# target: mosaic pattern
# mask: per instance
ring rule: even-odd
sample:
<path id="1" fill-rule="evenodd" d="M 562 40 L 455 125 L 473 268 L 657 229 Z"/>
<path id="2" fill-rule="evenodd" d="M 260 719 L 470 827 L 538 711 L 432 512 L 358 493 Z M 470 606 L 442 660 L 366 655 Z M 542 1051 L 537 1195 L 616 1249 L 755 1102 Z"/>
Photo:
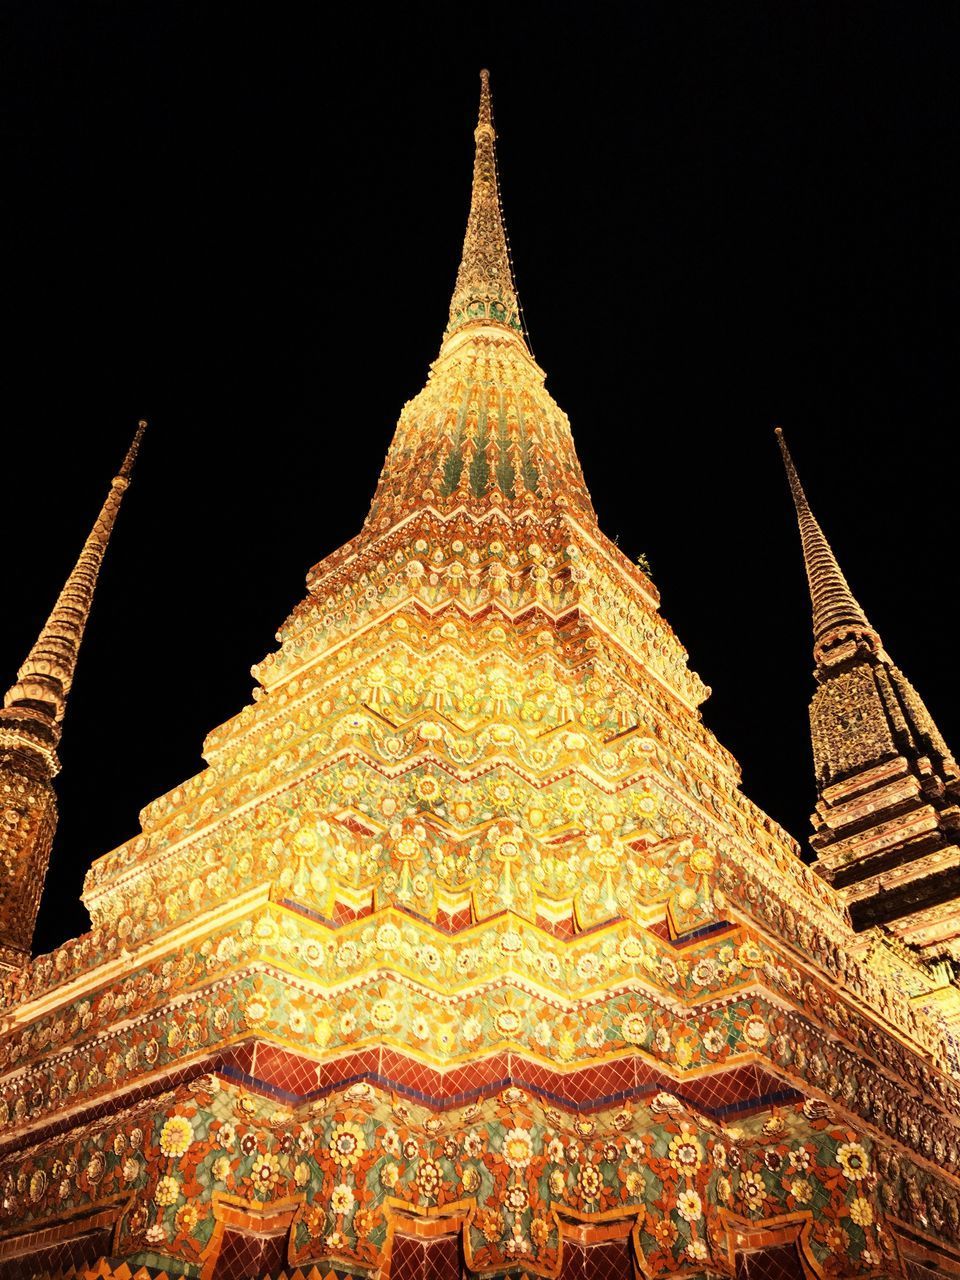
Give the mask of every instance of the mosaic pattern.
<path id="1" fill-rule="evenodd" d="M 460 1213 L 463 1255 L 471 1270 L 504 1269 L 519 1259 L 542 1274 L 559 1275 L 566 1222 L 599 1219 L 613 1210 L 626 1212 L 647 1274 L 671 1274 L 678 1266 L 717 1260 L 727 1247 L 726 1208 L 755 1221 L 798 1210 L 812 1213 L 810 1247 L 824 1271 L 872 1270 L 887 1248 L 880 1223 L 885 1209 L 941 1203 L 942 1229 L 956 1230 L 958 1200 L 938 1201 L 936 1185 L 916 1167 L 882 1156 L 884 1198 L 879 1194 L 873 1141 L 847 1127 L 825 1103 L 794 1103 L 731 1125 L 707 1121 L 671 1094 L 659 1093 L 649 1101 L 585 1114 L 551 1106 L 517 1087 L 442 1114 L 359 1084 L 296 1109 L 280 1106 L 210 1075 L 108 1121 L 89 1132 L 34 1150 L 3 1183 L 4 1214 L 22 1226 L 46 1219 L 52 1208 L 126 1204 L 116 1234 L 122 1254 L 154 1265 L 201 1264 L 216 1227 L 217 1197 L 249 1204 L 291 1204 L 290 1262 L 336 1261 L 372 1267 L 389 1246 L 399 1213 Z M 227 1231 L 233 1257 L 267 1244 L 244 1244 L 239 1233 Z"/>
<path id="2" fill-rule="evenodd" d="M 146 424 L 141 422 L 78 560 L 33 648 L 20 668 L 16 683 L 6 692 L 0 714 L 0 974 L 23 967 L 29 955 L 57 819 L 56 799 L 51 782 L 60 769 L 57 753 L 66 702 L 72 684 L 79 648 L 92 604 L 99 571 L 124 494 L 127 489 Z"/>
<path id="3" fill-rule="evenodd" d="M 698 709 L 708 692 L 660 611 L 656 587 L 598 531 L 569 430 L 524 342 L 500 219 L 488 85 L 484 78 L 472 207 L 449 327 L 424 391 L 405 407 L 363 533 L 311 571 L 306 594 L 259 665 L 253 703 L 207 737 L 204 770 L 144 808 L 139 835 L 92 864 L 84 890 L 92 931 L 6 975 L 0 989 L 0 1272 L 99 1231 L 102 1280 L 158 1276 L 437 1279 L 459 1273 L 515 1277 L 740 1276 L 904 1274 L 903 1223 L 949 1257 L 960 1253 L 960 1083 L 956 1042 L 931 968 L 884 934 L 855 935 L 836 891 L 802 863 L 795 843 L 740 792 L 738 764 L 704 727 Z"/>
<path id="4" fill-rule="evenodd" d="M 921 698 L 901 670 L 893 663 L 852 592 L 810 507 L 781 433 L 780 442 L 797 511 L 813 609 L 817 689 L 809 709 L 819 794 L 812 841 L 821 872 L 850 907 L 853 924 L 861 930 L 880 922 L 936 960 L 960 960 L 960 851 L 957 847 L 954 814 L 960 794 L 960 768 Z M 948 1001 L 955 1019 L 960 1019 L 960 996 L 955 989 Z"/>

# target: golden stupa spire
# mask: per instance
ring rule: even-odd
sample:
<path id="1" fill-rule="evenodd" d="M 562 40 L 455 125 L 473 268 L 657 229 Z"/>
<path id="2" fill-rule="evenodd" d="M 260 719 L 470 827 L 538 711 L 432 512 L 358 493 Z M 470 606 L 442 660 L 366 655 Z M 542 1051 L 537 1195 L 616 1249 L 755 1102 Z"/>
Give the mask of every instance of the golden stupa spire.
<path id="1" fill-rule="evenodd" d="M 5 820 L 0 831 L 0 972 L 21 967 L 28 959 L 57 822 L 57 803 L 52 781 L 59 769 L 58 748 L 67 695 L 72 685 L 79 649 L 91 608 L 99 571 L 124 493 L 127 488 L 146 423 L 141 421 L 96 521 L 48 619 L 0 708 L 0 808 Z"/>
<path id="2" fill-rule="evenodd" d="M 29 707 L 57 724 L 62 720 L 67 696 L 73 681 L 80 645 L 89 615 L 101 565 L 124 493 L 128 486 L 146 423 L 141 420 L 96 521 L 43 629 L 18 673 L 17 681 L 4 696 L 4 708 Z"/>
<path id="3" fill-rule="evenodd" d="M 482 69 L 479 117 L 474 135 L 476 144 L 471 202 L 461 261 L 451 302 L 446 338 L 470 324 L 492 322 L 514 331 L 522 337 L 522 323 L 499 196 L 489 71 Z"/>
<path id="4" fill-rule="evenodd" d="M 850 629 L 876 637 L 863 610 L 851 591 L 825 535 L 811 510 L 781 429 L 777 427 L 776 432 L 796 509 L 812 606 L 815 645 L 819 646 L 835 633 L 842 633 Z"/>
<path id="5" fill-rule="evenodd" d="M 921 696 L 893 661 L 851 591 L 822 530 L 812 514 L 780 428 L 776 430 L 796 508 L 812 604 L 816 688 L 810 704 L 810 725 L 818 798 L 811 820 L 817 871 L 839 892 L 857 932 L 881 925 L 935 958 L 960 945 L 960 874 L 957 869 L 957 801 L 960 794 L 960 769 Z"/>
<path id="6" fill-rule="evenodd" d="M 569 513 L 595 525 L 595 518 L 566 418 L 544 387 L 545 376 L 525 340 L 499 199 L 488 71 L 482 71 L 479 120 L 475 132 L 475 158 L 470 212 L 445 337 L 424 389 L 403 408 L 367 519 L 367 529 L 383 531 L 424 505 L 446 514 L 465 506 L 480 514 L 496 506 L 504 516 Z"/>

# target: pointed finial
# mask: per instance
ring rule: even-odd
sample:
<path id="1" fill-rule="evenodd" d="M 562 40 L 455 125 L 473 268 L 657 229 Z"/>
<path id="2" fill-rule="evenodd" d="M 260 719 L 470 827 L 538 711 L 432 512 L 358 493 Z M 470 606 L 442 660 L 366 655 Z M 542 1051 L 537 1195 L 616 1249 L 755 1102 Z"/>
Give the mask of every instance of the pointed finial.
<path id="1" fill-rule="evenodd" d="M 523 326 L 501 209 L 497 173 L 489 73 L 485 68 L 481 73 L 481 90 L 478 123 L 474 133 L 476 145 L 471 203 L 461 260 L 451 303 L 446 338 L 468 325 L 478 323 L 499 325 L 523 338 Z"/>
<path id="2" fill-rule="evenodd" d="M 135 434 L 125 456 L 117 477 L 129 482 L 147 424 L 146 419 L 140 419 Z"/>
<path id="3" fill-rule="evenodd" d="M 776 426 L 775 431 L 781 451 L 797 515 L 812 605 L 814 638 L 818 647 L 834 633 L 852 628 L 875 636 L 863 610 L 853 595 L 830 546 L 811 510 L 781 428 Z"/>
<path id="4" fill-rule="evenodd" d="M 482 69 L 480 73 L 481 81 L 481 92 L 478 129 L 488 125 L 492 129 L 492 106 L 490 90 L 490 73 L 488 69 Z"/>
<path id="5" fill-rule="evenodd" d="M 91 532 L 47 622 L 0 707 L 0 802 L 16 820 L 0 828 L 0 972 L 20 969 L 28 960 L 57 823 L 56 798 L 52 782 L 60 767 L 58 752 L 67 695 L 72 683 L 80 645 L 93 600 L 99 570 L 131 472 L 146 423 L 141 421 Z"/>
<path id="6" fill-rule="evenodd" d="M 146 423 L 141 420 L 97 519 L 45 625 L 19 672 L 17 681 L 4 697 L 4 708 L 25 707 L 55 728 L 54 738 L 58 738 L 67 696 L 73 681 L 79 649 L 92 604 L 100 568 L 124 493 L 128 486 Z"/>

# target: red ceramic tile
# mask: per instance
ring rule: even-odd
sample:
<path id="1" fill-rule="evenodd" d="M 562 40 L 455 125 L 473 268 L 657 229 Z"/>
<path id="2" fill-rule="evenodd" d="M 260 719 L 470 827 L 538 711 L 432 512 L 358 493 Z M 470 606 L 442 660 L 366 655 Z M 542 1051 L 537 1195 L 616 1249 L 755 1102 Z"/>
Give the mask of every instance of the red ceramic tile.
<path id="1" fill-rule="evenodd" d="M 437 927 L 449 934 L 456 933 L 470 927 L 472 923 L 472 912 L 469 906 L 451 914 L 438 909 L 436 921 Z"/>
<path id="2" fill-rule="evenodd" d="M 372 914 L 373 908 L 372 901 L 357 908 L 352 907 L 345 903 L 339 901 L 334 904 L 333 921 L 335 925 L 343 925 Z"/>
<path id="3" fill-rule="evenodd" d="M 395 1236 L 393 1244 L 390 1267 L 391 1280 L 422 1280 L 424 1262 L 423 1257 L 424 1251 L 423 1242 L 405 1237 Z"/>
<path id="4" fill-rule="evenodd" d="M 112 1231 L 107 1227 L 33 1251 L 28 1254 L 6 1260 L 0 1264 L 0 1280 L 27 1280 L 31 1277 L 47 1273 L 55 1274 L 92 1265 L 100 1258 L 109 1254 L 112 1236 Z"/>
<path id="5" fill-rule="evenodd" d="M 380 1051 L 373 1048 L 353 1052 L 315 1066 L 315 1080 L 311 1092 L 321 1091 L 333 1088 L 345 1081 L 371 1077 L 378 1073 L 379 1065 Z"/>
<path id="6" fill-rule="evenodd" d="M 521 1059 L 514 1058 L 511 1063 L 511 1077 L 514 1082 L 532 1092 L 546 1092 L 555 1095 L 559 1092 L 558 1087 L 562 1078 L 559 1073 L 535 1062 L 526 1062 Z"/>
<path id="7" fill-rule="evenodd" d="M 423 1280 L 460 1280 L 461 1272 L 461 1260 L 458 1240 L 452 1237 L 446 1237 L 431 1242 L 425 1251 Z"/>
<path id="8" fill-rule="evenodd" d="M 581 1245 L 565 1241 L 560 1280 L 632 1280 L 634 1273 L 628 1243 L 622 1240 L 605 1242 L 592 1245 Z"/>
<path id="9" fill-rule="evenodd" d="M 223 1065 L 248 1075 L 253 1064 L 254 1044 L 249 1042 L 229 1047 L 223 1054 L 222 1059 Z"/>
<path id="10" fill-rule="evenodd" d="M 791 1244 L 750 1251 L 738 1251 L 735 1257 L 735 1280 L 803 1280 L 803 1270 L 796 1244 Z"/>
<path id="11" fill-rule="evenodd" d="M 286 1261 L 286 1232 L 273 1235 L 256 1235 L 228 1229 L 224 1233 L 215 1271 L 216 1280 L 261 1280 L 272 1273 L 277 1274 L 284 1268 Z"/>
<path id="12" fill-rule="evenodd" d="M 381 1056 L 380 1071 L 385 1079 L 405 1090 L 411 1090 L 431 1096 L 436 1096 L 440 1089 L 439 1073 L 434 1069 L 394 1050 L 384 1049 Z"/>
<path id="13" fill-rule="evenodd" d="M 276 1046 L 260 1043 L 249 1073 L 255 1081 L 300 1097 L 314 1093 L 320 1085 L 320 1074 L 317 1063 L 312 1059 Z M 341 1079 L 355 1074 L 342 1058 L 334 1061 L 339 1065 Z"/>
<path id="14" fill-rule="evenodd" d="M 443 1073 L 443 1084 L 446 1097 L 450 1097 L 483 1089 L 486 1086 L 502 1080 L 504 1076 L 504 1065 L 500 1055 L 489 1058 L 453 1067 Z"/>
<path id="15" fill-rule="evenodd" d="M 538 915 L 536 923 L 540 928 L 556 937 L 563 939 L 572 938 L 577 933 L 575 919 L 571 916 L 558 920 L 551 920 L 546 917 Z"/>
<path id="16" fill-rule="evenodd" d="M 587 1102 L 632 1090 L 636 1084 L 635 1059 L 631 1057 L 618 1059 L 602 1064 L 586 1067 L 576 1074 L 579 1079 L 582 1101 Z"/>
<path id="17" fill-rule="evenodd" d="M 430 1241 L 424 1241 L 397 1235 L 394 1239 L 389 1280 L 460 1280 L 462 1272 L 458 1240 L 450 1236 Z"/>

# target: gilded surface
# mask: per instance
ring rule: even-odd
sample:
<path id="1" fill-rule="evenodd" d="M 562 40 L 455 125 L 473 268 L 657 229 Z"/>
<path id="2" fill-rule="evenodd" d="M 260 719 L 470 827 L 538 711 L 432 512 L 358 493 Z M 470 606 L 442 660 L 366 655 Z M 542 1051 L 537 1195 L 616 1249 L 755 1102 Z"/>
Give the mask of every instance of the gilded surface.
<path id="1" fill-rule="evenodd" d="M 708 692 L 660 611 L 656 587 L 598 531 L 565 418 L 549 396 L 516 323 L 496 189 L 487 82 L 484 78 L 473 202 L 450 326 L 424 392 L 405 408 L 363 533 L 312 570 L 305 595 L 258 666 L 253 702 L 206 738 L 204 769 L 143 809 L 139 835 L 91 865 L 84 891 L 93 929 L 7 977 L 0 995 L 0 1275 L 14 1274 L 29 1251 L 55 1269 L 56 1241 L 107 1221 L 111 1251 L 97 1273 L 213 1276 L 237 1236 L 262 1239 L 269 1218 L 288 1276 L 399 1275 L 403 1239 L 455 1240 L 468 1274 L 559 1277 L 585 1241 L 600 1259 L 616 1237 L 638 1275 L 732 1275 L 743 1234 L 772 1243 L 787 1222 L 811 1276 L 905 1274 L 898 1238 L 906 1221 L 951 1257 L 960 1250 L 960 1058 L 940 994 L 944 978 L 878 930 L 858 938 L 836 890 L 801 862 L 795 843 L 740 792 L 738 764 L 703 725 L 698 709 Z"/>
<path id="2" fill-rule="evenodd" d="M 960 960 L 960 810 L 960 771 L 921 697 L 890 658 L 852 593 L 820 526 L 812 514 L 782 434 L 778 433 L 797 514 L 812 605 L 817 688 L 809 710 L 818 796 L 813 841 L 822 874 L 839 888 L 860 930 L 881 924 L 936 959 Z"/>
<path id="3" fill-rule="evenodd" d="M 63 716 L 101 565 L 139 447 L 145 425 L 141 422 L 85 545 L 41 633 L 18 673 L 17 682 L 7 691 L 0 713 L 0 971 L 23 964 L 29 955 L 57 819 L 56 799 L 50 782 L 60 768 L 57 753 Z"/>
<path id="4" fill-rule="evenodd" d="M 475 135 L 475 155 L 471 204 L 461 260 L 451 302 L 447 336 L 478 321 L 493 321 L 519 334 L 523 329 L 501 212 L 488 72 L 482 75 L 480 112 Z"/>

